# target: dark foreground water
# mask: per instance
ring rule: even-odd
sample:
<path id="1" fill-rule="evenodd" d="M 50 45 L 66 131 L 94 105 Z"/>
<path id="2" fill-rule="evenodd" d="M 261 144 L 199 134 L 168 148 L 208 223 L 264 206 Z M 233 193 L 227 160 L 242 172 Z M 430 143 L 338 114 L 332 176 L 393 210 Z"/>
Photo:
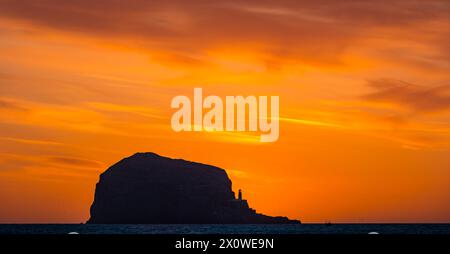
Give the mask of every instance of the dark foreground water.
<path id="1" fill-rule="evenodd" d="M 71 224 L 0 224 L 0 234 L 67 234 L 71 232 L 76 232 L 80 234 L 367 234 L 371 232 L 376 232 L 380 234 L 450 234 L 450 224 L 331 224 L 333 225 L 317 224 L 285 225 L 175 225 L 171 224 L 151 225 L 138 224 L 126 225 L 93 225 Z"/>

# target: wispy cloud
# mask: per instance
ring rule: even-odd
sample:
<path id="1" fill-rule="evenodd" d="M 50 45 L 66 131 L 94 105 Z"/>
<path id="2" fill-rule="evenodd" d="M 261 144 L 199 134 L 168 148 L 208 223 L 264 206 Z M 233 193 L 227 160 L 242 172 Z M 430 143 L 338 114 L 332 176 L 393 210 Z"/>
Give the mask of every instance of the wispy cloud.
<path id="1" fill-rule="evenodd" d="M 0 140 L 2 140 L 20 143 L 35 145 L 46 145 L 57 146 L 64 145 L 64 144 L 59 142 L 53 141 L 44 140 L 32 139 L 17 138 L 9 137 L 0 137 Z"/>
<path id="2" fill-rule="evenodd" d="M 155 109 L 147 106 L 126 105 L 122 104 L 118 104 L 99 102 L 87 102 L 86 105 L 91 108 L 98 110 L 106 111 L 119 112 L 129 113 L 136 114 L 147 117 L 161 119 L 168 119 L 168 117 L 161 114 Z"/>
<path id="3" fill-rule="evenodd" d="M 0 98 L 0 111 L 1 109 L 8 110 L 26 110 L 26 108 L 22 105 L 16 101 L 8 99 L 2 98 Z"/>
<path id="4" fill-rule="evenodd" d="M 316 120 L 303 119 L 299 118 L 294 118 L 280 117 L 279 120 L 281 121 L 299 124 L 304 125 L 317 126 L 321 127 L 325 127 L 342 128 L 343 126 L 339 124 L 322 121 Z"/>
<path id="5" fill-rule="evenodd" d="M 45 176 L 46 170 L 56 171 L 63 175 L 67 173 L 72 174 L 78 172 L 91 172 L 92 170 L 101 169 L 104 167 L 103 163 L 98 161 L 85 158 L 78 156 L 67 156 L 53 155 L 41 156 L 37 155 L 31 156 L 27 154 L 15 153 L 0 153 L 0 169 L 4 173 L 13 173 L 19 170 L 33 170 L 37 168 L 43 169 L 42 172 Z M 38 170 L 35 174 L 39 174 Z"/>
<path id="6" fill-rule="evenodd" d="M 50 163 L 54 163 L 60 165 L 72 167 L 95 168 L 100 168 L 104 165 L 102 163 L 97 161 L 80 158 L 69 157 L 61 156 L 51 156 L 53 157 L 48 157 L 47 159 Z"/>
<path id="7" fill-rule="evenodd" d="M 343 1 L 260 1 L 256 2 L 243 0 L 230 3 L 195 1 L 133 1 L 132 5 L 121 1 L 109 1 L 106 6 L 103 1 L 64 1 L 50 0 L 37 2 L 26 0 L 22 1 L 0 0 L 0 16 L 8 19 L 24 21 L 32 25 L 64 31 L 69 31 L 113 39 L 119 37 L 138 41 L 140 46 L 167 52 L 166 57 L 173 55 L 190 65 L 203 63 L 199 59 L 190 57 L 228 42 L 261 45 L 267 53 L 293 60 L 318 64 L 335 64 L 341 62 L 339 58 L 351 46 L 361 42 L 366 35 L 366 31 L 379 27 L 395 28 L 402 27 L 411 27 L 423 22 L 446 20 L 450 6 L 447 1 L 373 1 L 367 2 Z M 438 38 L 448 42 L 444 35 L 430 29 L 427 34 L 433 33 Z M 444 43 L 438 47 L 444 51 L 447 44 Z M 299 45 L 288 48 L 284 45 Z"/>
<path id="8" fill-rule="evenodd" d="M 362 98 L 370 101 L 391 103 L 406 107 L 416 112 L 431 112 L 450 111 L 450 85 L 445 85 L 433 87 L 416 85 L 398 80 L 388 79 L 380 79 L 378 80 L 369 81 L 369 84 L 375 91 L 365 95 Z"/>

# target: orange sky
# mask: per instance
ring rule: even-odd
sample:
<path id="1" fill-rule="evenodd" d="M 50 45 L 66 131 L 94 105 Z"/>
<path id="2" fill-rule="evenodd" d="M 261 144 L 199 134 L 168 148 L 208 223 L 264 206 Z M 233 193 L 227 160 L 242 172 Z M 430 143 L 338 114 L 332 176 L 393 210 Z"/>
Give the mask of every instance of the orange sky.
<path id="1" fill-rule="evenodd" d="M 138 1 L 65 0 L 19 1 L 0 0 L 0 223 L 84 222 L 88 217 L 98 175 L 115 162 L 136 152 L 150 151 L 163 155 L 211 164 L 226 169 L 236 190 L 242 187 L 244 196 L 257 211 L 273 215 L 285 215 L 307 222 L 450 222 L 450 21 L 449 1 Z M 172 97 L 182 94 L 192 97 L 193 87 L 202 87 L 204 95 L 278 95 L 280 99 L 280 139 L 274 143 L 260 143 L 258 133 L 174 133 L 170 125 Z"/>

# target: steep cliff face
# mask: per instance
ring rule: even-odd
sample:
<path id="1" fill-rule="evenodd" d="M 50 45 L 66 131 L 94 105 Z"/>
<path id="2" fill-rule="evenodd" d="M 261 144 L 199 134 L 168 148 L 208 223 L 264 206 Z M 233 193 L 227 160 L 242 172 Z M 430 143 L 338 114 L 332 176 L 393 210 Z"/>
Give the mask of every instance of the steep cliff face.
<path id="1" fill-rule="evenodd" d="M 87 223 L 115 223 L 119 224 L 128 223 L 133 224 L 202 223 L 299 223 L 283 217 L 271 217 L 255 213 L 253 209 L 248 208 L 247 202 L 236 200 L 231 188 L 231 182 L 224 170 L 216 167 L 182 160 L 163 157 L 153 153 L 139 153 L 124 159 L 114 165 L 100 175 L 100 180 L 97 184 L 94 201 L 91 207 L 91 216 Z"/>

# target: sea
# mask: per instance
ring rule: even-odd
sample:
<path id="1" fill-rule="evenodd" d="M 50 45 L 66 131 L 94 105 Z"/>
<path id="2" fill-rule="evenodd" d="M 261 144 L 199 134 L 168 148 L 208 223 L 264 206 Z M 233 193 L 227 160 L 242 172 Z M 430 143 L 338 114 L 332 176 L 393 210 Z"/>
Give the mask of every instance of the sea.
<path id="1" fill-rule="evenodd" d="M 119 224 L 101 224 L 97 225 L 91 224 L 0 224 L 0 234 L 182 234 L 269 234 L 450 234 L 450 224 L 276 224 L 249 224 L 241 225 L 227 224 L 223 225 L 207 224 L 197 224 L 193 225 L 187 224 Z"/>

